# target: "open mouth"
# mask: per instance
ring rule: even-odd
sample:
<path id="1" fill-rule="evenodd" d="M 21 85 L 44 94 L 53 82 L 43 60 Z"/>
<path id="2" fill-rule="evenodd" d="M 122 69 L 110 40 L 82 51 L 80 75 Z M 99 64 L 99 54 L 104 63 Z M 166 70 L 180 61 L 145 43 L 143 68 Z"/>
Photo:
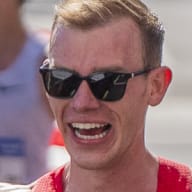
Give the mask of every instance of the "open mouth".
<path id="1" fill-rule="evenodd" d="M 71 127 L 73 131 L 75 136 L 80 139 L 87 140 L 92 140 L 101 139 L 105 137 L 109 131 L 111 127 L 111 125 L 109 124 L 90 123 L 71 123 L 69 126 Z"/>

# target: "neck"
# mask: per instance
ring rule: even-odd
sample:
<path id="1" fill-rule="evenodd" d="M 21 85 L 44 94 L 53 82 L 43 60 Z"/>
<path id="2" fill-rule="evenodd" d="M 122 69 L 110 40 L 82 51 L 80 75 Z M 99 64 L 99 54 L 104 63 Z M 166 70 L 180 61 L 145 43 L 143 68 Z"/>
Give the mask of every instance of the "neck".
<path id="1" fill-rule="evenodd" d="M 26 33 L 19 19 L 13 19 L 14 22 L 3 28 L 5 29 L 0 30 L 0 54 L 0 70 L 2 70 L 8 68 L 14 61 L 22 49 L 26 39 Z"/>
<path id="2" fill-rule="evenodd" d="M 119 162 L 117 165 L 112 168 L 103 170 L 85 170 L 76 166 L 71 163 L 70 174 L 66 183 L 67 187 L 67 192 L 87 192 L 91 191 L 104 192 L 123 192 L 128 190 L 132 192 L 155 192 L 157 187 L 158 163 L 156 159 L 150 154 L 147 151 L 137 158 L 134 154 L 134 158 L 129 158 L 129 160 L 123 161 Z"/>

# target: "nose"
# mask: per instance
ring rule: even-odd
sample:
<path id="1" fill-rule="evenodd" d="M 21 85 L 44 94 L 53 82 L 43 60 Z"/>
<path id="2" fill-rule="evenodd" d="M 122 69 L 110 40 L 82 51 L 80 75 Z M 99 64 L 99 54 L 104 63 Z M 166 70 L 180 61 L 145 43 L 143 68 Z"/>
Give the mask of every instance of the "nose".
<path id="1" fill-rule="evenodd" d="M 83 112 L 93 110 L 98 108 L 100 104 L 100 102 L 95 97 L 91 91 L 87 82 L 86 81 L 82 81 L 82 82 L 73 98 L 72 98 L 71 102 L 73 109 L 79 112 Z"/>

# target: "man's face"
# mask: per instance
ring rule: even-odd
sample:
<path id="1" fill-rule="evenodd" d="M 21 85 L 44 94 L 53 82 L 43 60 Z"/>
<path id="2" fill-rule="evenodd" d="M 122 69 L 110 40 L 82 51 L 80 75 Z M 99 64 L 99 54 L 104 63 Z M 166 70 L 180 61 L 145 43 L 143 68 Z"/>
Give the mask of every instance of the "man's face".
<path id="1" fill-rule="evenodd" d="M 86 81 L 83 81 L 73 98 L 67 99 L 58 99 L 49 97 L 50 102 L 58 123 L 59 128 L 63 134 L 66 146 L 71 156 L 72 163 L 80 167 L 91 169 L 108 167 L 112 166 L 123 159 L 127 160 L 135 149 L 139 150 L 143 147 L 143 134 L 145 114 L 147 109 L 147 97 L 146 90 L 147 78 L 143 75 L 129 79 L 123 99 L 113 102 L 107 102 L 96 99 L 92 93 Z M 86 76 L 94 72 L 101 71 L 132 72 L 143 70 L 142 49 L 141 34 L 139 29 L 132 19 L 121 19 L 121 20 L 110 23 L 105 26 L 96 28 L 86 31 L 75 29 L 67 29 L 62 26 L 58 26 L 50 53 L 50 59 L 54 61 L 53 66 L 66 68 L 76 72 L 83 76 Z"/>
<path id="2" fill-rule="evenodd" d="M 2 31 L 5 31 L 5 34 L 9 28 L 9 25 L 12 25 L 13 20 L 17 19 L 16 16 L 18 16 L 19 8 L 19 6 L 18 1 L 14 0 L 5 0 L 7 1 L 0 0 L 0 32 L 1 36 Z"/>

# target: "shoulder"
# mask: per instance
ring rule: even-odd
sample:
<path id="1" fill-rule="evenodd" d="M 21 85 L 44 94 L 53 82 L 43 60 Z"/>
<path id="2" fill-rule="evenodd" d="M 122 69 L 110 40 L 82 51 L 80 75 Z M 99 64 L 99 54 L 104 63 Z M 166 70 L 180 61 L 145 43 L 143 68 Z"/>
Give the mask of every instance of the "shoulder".
<path id="1" fill-rule="evenodd" d="M 1 183 L 0 181 L 0 192 L 57 192 L 63 192 L 64 187 L 62 179 L 62 176 L 64 171 L 64 167 L 61 167 L 44 175 L 34 182 L 28 185 L 18 185 L 7 183 Z"/>
<path id="2" fill-rule="evenodd" d="M 157 192 L 164 191 L 164 189 L 169 189 L 170 192 L 174 191 L 174 192 L 178 191 L 179 192 L 191 192 L 192 186 L 192 172 L 191 168 L 186 165 L 173 161 L 162 158 L 159 158 L 159 165 L 158 182 L 158 186 L 159 190 L 160 188 L 163 190 L 160 190 Z"/>
<path id="3" fill-rule="evenodd" d="M 65 167 L 66 166 L 62 166 L 55 170 L 50 172 L 45 175 L 41 177 L 36 181 L 33 183 L 32 190 L 34 192 L 40 192 L 38 191 L 45 192 L 53 192 L 57 191 L 58 192 L 62 192 L 64 187 L 63 178 Z"/>

